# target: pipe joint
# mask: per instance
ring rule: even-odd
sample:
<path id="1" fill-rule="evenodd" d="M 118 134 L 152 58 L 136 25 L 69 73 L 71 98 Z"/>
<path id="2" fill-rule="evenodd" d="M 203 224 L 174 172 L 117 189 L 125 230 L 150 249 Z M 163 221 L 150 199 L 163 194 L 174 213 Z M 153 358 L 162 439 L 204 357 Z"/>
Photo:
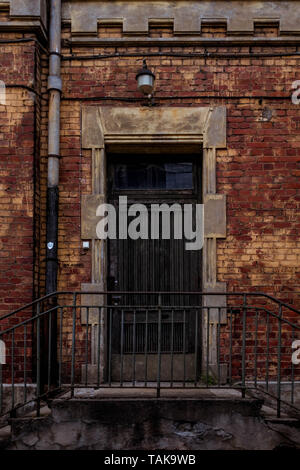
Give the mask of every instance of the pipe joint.
<path id="1" fill-rule="evenodd" d="M 60 159 L 63 157 L 61 155 L 57 154 L 48 154 L 48 158 L 55 158 Z"/>
<path id="2" fill-rule="evenodd" d="M 53 75 L 50 75 L 48 78 L 48 84 L 47 88 L 49 92 L 51 90 L 56 90 L 60 92 L 62 92 L 62 82 L 61 78 L 58 77 Z"/>

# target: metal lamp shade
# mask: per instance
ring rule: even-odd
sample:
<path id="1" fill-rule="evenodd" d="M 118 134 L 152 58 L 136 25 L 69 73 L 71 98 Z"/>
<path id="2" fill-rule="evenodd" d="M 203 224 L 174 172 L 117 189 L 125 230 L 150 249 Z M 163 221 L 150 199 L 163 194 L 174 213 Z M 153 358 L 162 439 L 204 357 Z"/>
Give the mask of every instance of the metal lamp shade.
<path id="1" fill-rule="evenodd" d="M 142 73 L 137 76 L 138 88 L 143 94 L 148 95 L 152 93 L 154 85 L 154 80 L 155 78 L 153 74 L 146 73 L 144 74 Z"/>

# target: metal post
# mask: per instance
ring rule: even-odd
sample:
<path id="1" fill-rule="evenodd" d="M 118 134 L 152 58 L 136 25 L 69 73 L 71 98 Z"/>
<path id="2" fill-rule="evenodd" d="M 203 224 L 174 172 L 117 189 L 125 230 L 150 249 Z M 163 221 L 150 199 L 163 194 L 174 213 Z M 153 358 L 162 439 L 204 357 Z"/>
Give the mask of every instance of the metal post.
<path id="1" fill-rule="evenodd" d="M 98 307 L 98 326 L 97 331 L 98 335 L 97 354 L 97 386 L 99 389 L 100 385 L 100 357 L 101 339 L 101 307 Z"/>
<path id="2" fill-rule="evenodd" d="M 120 374 L 120 386 L 123 387 L 123 370 L 124 352 L 124 309 L 122 309 L 121 314 L 121 349 Z"/>
<path id="3" fill-rule="evenodd" d="M 162 319 L 161 302 L 161 294 L 159 294 L 158 297 L 158 357 L 157 376 L 157 398 L 161 397 L 160 396 L 160 391 L 161 371 L 161 323 Z"/>
<path id="4" fill-rule="evenodd" d="M 133 387 L 137 384 L 135 384 L 136 380 L 136 309 L 134 309 L 133 316 L 133 347 L 132 366 L 132 385 Z"/>
<path id="5" fill-rule="evenodd" d="M 108 364 L 108 384 L 110 388 L 112 384 L 112 318 L 113 320 L 112 309 L 114 307 L 110 307 L 109 310 L 109 337 Z"/>
<path id="6" fill-rule="evenodd" d="M 207 320 L 206 339 L 206 386 L 208 389 L 209 381 L 209 362 L 210 344 L 210 309 L 209 306 L 206 310 L 207 312 Z"/>
<path id="7" fill-rule="evenodd" d="M 183 387 L 187 386 L 186 385 L 186 311 L 184 308 L 183 315 Z"/>
<path id="8" fill-rule="evenodd" d="M 145 387 L 147 387 L 148 377 L 148 309 L 146 310 L 145 327 L 145 384 L 144 382 Z"/>
<path id="9" fill-rule="evenodd" d="M 232 336 L 233 332 L 232 319 L 232 308 L 230 308 L 230 330 L 229 334 L 230 336 L 229 341 L 230 339 L 229 348 L 229 384 L 232 385 Z"/>
<path id="10" fill-rule="evenodd" d="M 194 370 L 194 385 L 196 388 L 197 384 L 197 371 L 198 373 L 197 364 L 197 360 L 198 342 L 198 317 L 199 313 L 198 309 L 196 309 L 194 310 L 195 320 L 195 351 Z"/>
<path id="11" fill-rule="evenodd" d="M 270 338 L 270 315 L 268 311 L 267 313 L 267 342 L 266 361 L 266 389 L 268 392 L 269 386 L 269 352 L 270 344 L 269 346 Z"/>
<path id="12" fill-rule="evenodd" d="M 242 398 L 245 398 L 245 378 L 246 372 L 245 370 L 246 366 L 245 361 L 246 363 L 246 318 L 247 308 L 246 301 L 247 303 L 246 295 L 244 295 L 243 308 L 243 320 L 242 341 Z"/>
<path id="13" fill-rule="evenodd" d="M 15 379 L 14 374 L 15 376 L 14 370 L 15 350 L 15 331 L 13 328 L 12 333 L 12 338 L 11 357 L 11 373 L 12 393 L 12 404 L 11 408 L 13 413 L 14 413 L 15 399 Z"/>
<path id="14" fill-rule="evenodd" d="M 254 358 L 255 356 L 254 371 L 254 380 L 255 388 L 257 388 L 257 354 L 258 336 L 258 312 L 256 308 L 255 310 L 255 342 L 254 349 L 255 353 Z"/>
<path id="15" fill-rule="evenodd" d="M 72 349 L 71 370 L 71 396 L 73 399 L 74 395 L 75 374 L 75 355 L 76 347 L 75 343 L 76 339 L 76 302 L 77 298 L 76 297 L 76 292 L 73 296 L 73 316 L 72 337 Z"/>
<path id="16" fill-rule="evenodd" d="M 2 413 L 3 401 L 3 386 L 2 369 L 2 365 L 0 362 L 0 413 Z"/>
<path id="17" fill-rule="evenodd" d="M 88 361 L 89 343 L 89 307 L 87 307 L 86 310 L 87 314 L 86 323 L 86 329 L 85 348 L 85 385 L 87 388 L 88 382 Z"/>
<path id="18" fill-rule="evenodd" d="M 38 303 L 37 306 L 37 407 L 36 414 L 38 418 L 40 415 L 40 406 L 41 386 L 41 352 L 40 348 L 41 342 L 41 336 L 40 331 L 41 333 L 40 322 L 40 316 L 39 318 L 40 310 L 40 303 Z"/>
<path id="19" fill-rule="evenodd" d="M 282 321 L 282 306 L 280 303 L 279 310 L 279 314 L 278 323 L 279 321 L 278 330 L 278 339 L 277 360 L 277 417 L 280 418 L 281 412 L 281 343 L 282 339 L 281 335 Z"/>
<path id="20" fill-rule="evenodd" d="M 24 404 L 26 403 L 27 399 L 27 326 L 25 323 L 24 328 L 24 372 L 23 370 L 24 376 L 24 389 L 23 400 Z"/>
<path id="21" fill-rule="evenodd" d="M 221 310 L 219 306 L 218 308 L 218 315 L 217 334 L 217 371 L 218 383 L 218 387 L 220 387 L 221 379 L 220 374 L 221 376 L 220 365 L 220 353 L 221 355 L 220 348 L 220 333 L 221 315 Z"/>
<path id="22" fill-rule="evenodd" d="M 62 382 L 62 352 L 63 354 L 62 348 L 63 342 L 62 344 L 63 334 L 63 311 L 62 307 L 58 310 L 60 310 L 60 323 L 59 342 L 59 373 L 58 375 L 59 379 L 58 384 L 60 389 Z"/>
<path id="23" fill-rule="evenodd" d="M 171 326 L 171 379 L 170 386 L 173 387 L 174 368 L 174 309 L 172 309 Z"/>
<path id="24" fill-rule="evenodd" d="M 294 404 L 294 383 L 295 379 L 294 374 L 294 363 L 292 360 L 292 363 L 291 368 L 292 366 L 291 375 L 291 403 Z M 293 327 L 292 332 L 292 344 L 294 343 L 295 335 L 295 330 Z"/>

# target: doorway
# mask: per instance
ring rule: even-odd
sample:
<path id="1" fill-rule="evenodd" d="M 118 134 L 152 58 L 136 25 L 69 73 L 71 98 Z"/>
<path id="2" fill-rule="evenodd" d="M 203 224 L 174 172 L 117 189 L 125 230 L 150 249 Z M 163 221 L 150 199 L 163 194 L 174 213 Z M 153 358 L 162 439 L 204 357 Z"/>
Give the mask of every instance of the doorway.
<path id="1" fill-rule="evenodd" d="M 110 360 L 109 374 L 112 380 L 131 381 L 153 381 L 157 379 L 158 369 L 158 354 L 161 368 L 159 372 L 161 381 L 183 381 L 194 380 L 200 373 L 199 366 L 200 362 L 201 309 L 197 309 L 201 296 L 193 295 L 183 295 L 182 292 L 201 292 L 202 284 L 202 250 L 186 250 L 186 239 L 174 237 L 175 212 L 171 211 L 168 221 L 170 222 L 170 238 L 162 233 L 162 205 L 182 208 L 184 204 L 201 204 L 201 168 L 199 155 L 160 154 L 134 155 L 112 154 L 108 156 L 108 202 L 114 206 L 119 214 L 119 198 L 127 196 L 128 208 L 133 204 L 142 204 L 147 210 L 149 217 L 148 238 L 108 240 L 108 274 L 107 285 L 109 291 L 128 292 L 121 295 L 112 295 L 110 301 L 114 306 L 108 314 L 108 356 Z M 156 209 L 159 222 L 158 238 L 151 238 L 150 218 Z M 158 294 L 158 292 L 174 292 L 174 294 Z M 128 226 L 134 218 L 128 216 Z M 152 292 L 153 294 L 137 294 L 140 292 Z"/>

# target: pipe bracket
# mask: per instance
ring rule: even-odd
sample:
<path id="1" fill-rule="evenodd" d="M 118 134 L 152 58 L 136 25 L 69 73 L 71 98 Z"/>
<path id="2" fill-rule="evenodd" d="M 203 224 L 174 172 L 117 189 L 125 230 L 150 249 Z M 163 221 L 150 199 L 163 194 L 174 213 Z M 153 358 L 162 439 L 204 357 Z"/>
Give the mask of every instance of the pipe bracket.
<path id="1" fill-rule="evenodd" d="M 55 55 L 61 58 L 62 58 L 62 54 L 60 52 L 54 51 L 50 51 L 48 55 L 51 56 L 51 55 Z"/>

